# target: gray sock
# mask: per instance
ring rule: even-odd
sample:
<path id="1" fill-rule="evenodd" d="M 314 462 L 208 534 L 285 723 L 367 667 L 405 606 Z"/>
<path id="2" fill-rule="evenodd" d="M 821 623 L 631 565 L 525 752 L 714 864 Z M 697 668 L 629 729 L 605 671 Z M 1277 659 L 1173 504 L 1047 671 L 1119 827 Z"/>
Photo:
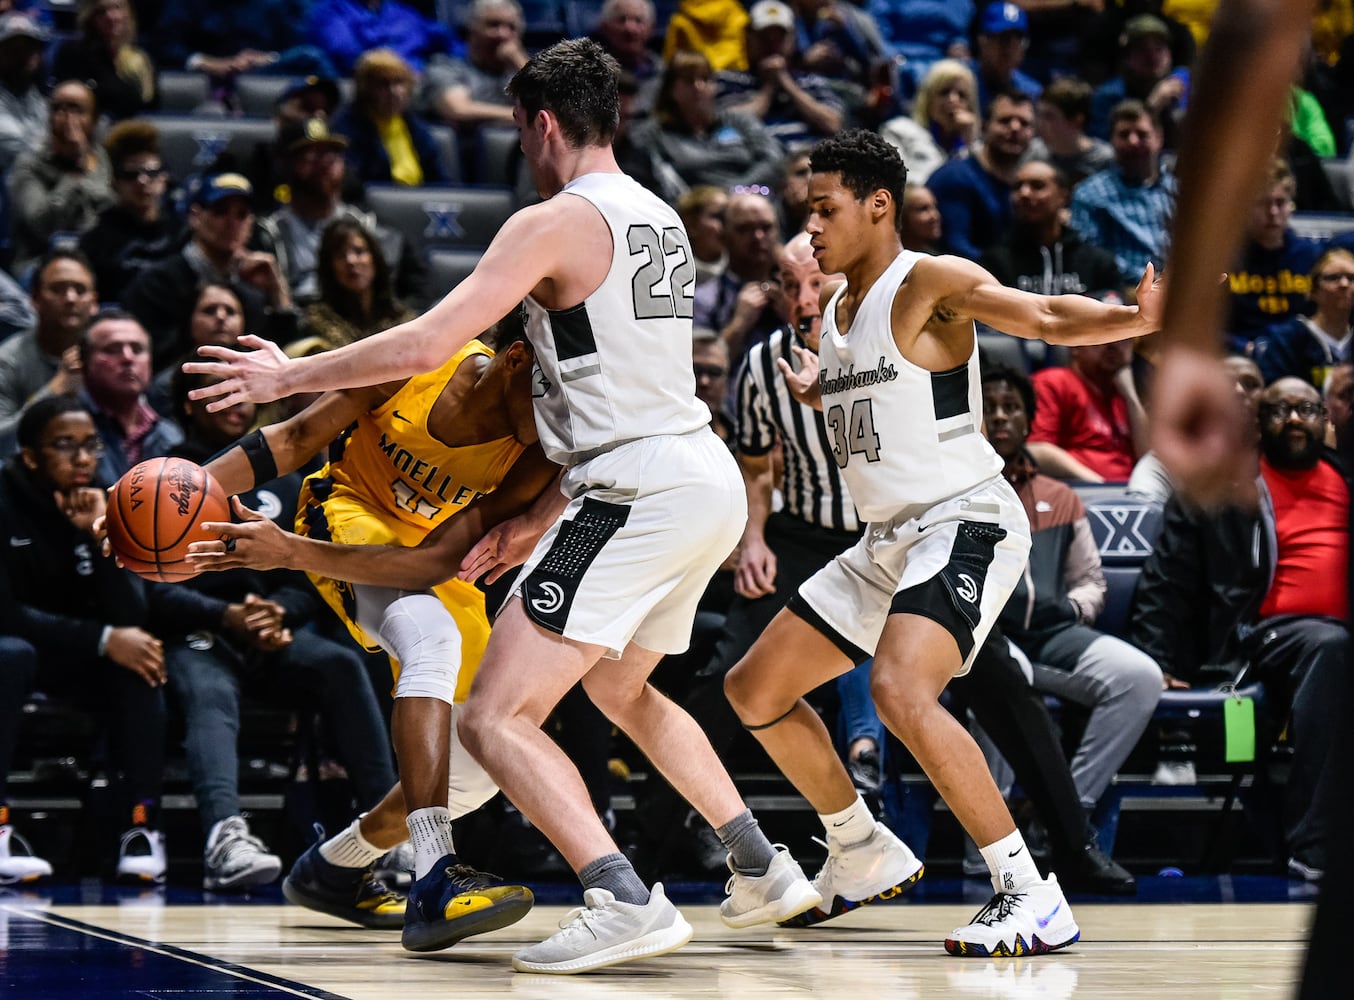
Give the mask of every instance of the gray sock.
<path id="1" fill-rule="evenodd" d="M 738 872 L 746 875 L 759 876 L 765 874 L 776 853 L 775 849 L 760 829 L 759 824 L 749 809 L 745 809 L 742 813 L 714 831 L 732 856 L 734 865 Z"/>
<path id="2" fill-rule="evenodd" d="M 577 874 L 584 888 L 602 888 L 608 890 L 621 902 L 643 906 L 649 902 L 650 894 L 626 857 L 618 852 L 600 857 L 587 865 Z"/>

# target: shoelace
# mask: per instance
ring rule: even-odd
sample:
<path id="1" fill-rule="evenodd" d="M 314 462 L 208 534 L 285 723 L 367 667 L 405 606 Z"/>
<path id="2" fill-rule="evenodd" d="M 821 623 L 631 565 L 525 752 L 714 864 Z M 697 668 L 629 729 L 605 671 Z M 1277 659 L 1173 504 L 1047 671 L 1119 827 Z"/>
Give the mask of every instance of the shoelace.
<path id="1" fill-rule="evenodd" d="M 502 881 L 496 875 L 478 870 L 468 865 L 454 865 L 448 867 L 444 870 L 447 877 L 454 885 L 467 889 L 474 889 L 490 887 Z"/>
<path id="2" fill-rule="evenodd" d="M 406 899 L 403 895 L 392 890 L 381 878 L 371 871 L 364 871 L 361 877 L 357 892 L 357 902 L 369 905 L 373 910 L 389 903 L 398 903 Z"/>
<path id="3" fill-rule="evenodd" d="M 562 933 L 579 932 L 585 930 L 595 938 L 599 936 L 593 928 L 594 923 L 603 918 L 606 909 L 581 906 L 567 912 L 558 924 Z"/>
<path id="4" fill-rule="evenodd" d="M 212 854 L 212 865 L 223 864 L 237 860 L 242 855 L 254 855 L 266 853 L 266 847 L 259 838 L 236 828 L 230 828 L 230 832 L 222 836 Z"/>
<path id="5" fill-rule="evenodd" d="M 1004 919 L 1010 915 L 1018 901 L 1024 898 L 1025 893 L 1014 893 L 998 892 L 986 905 L 972 921 L 976 924 L 983 924 L 989 926 Z"/>

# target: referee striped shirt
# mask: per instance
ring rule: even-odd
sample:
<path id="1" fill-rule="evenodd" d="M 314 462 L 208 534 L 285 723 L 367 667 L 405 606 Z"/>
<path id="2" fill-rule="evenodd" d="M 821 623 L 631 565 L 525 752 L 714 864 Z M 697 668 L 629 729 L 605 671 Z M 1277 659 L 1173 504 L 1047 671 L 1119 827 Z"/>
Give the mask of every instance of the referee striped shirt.
<path id="1" fill-rule="evenodd" d="M 786 512 L 817 527 L 840 531 L 859 531 L 860 523 L 835 463 L 821 413 L 793 399 L 775 362 L 782 357 L 795 369 L 799 368 L 790 347 L 800 341 L 784 326 L 750 349 L 739 376 L 737 387 L 737 451 L 757 458 L 770 452 L 778 439 L 783 443 L 784 463 L 783 492 Z"/>

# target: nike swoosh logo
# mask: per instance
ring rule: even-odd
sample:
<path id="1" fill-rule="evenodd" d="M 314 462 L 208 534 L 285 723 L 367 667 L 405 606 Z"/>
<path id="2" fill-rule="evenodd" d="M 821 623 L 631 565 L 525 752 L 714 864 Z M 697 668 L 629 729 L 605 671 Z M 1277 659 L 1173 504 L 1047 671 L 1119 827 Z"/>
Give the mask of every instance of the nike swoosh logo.
<path id="1" fill-rule="evenodd" d="M 1012 858 L 1016 856 L 1024 850 L 1024 844 L 1022 846 L 1014 851 L 1008 853 L 1008 858 Z"/>
<path id="2" fill-rule="evenodd" d="M 32 544 L 32 540 L 27 538 L 21 538 L 12 536 L 10 540 L 11 547 L 24 547 Z"/>
<path id="3" fill-rule="evenodd" d="M 1043 917 L 1035 917 L 1040 928 L 1046 927 L 1049 923 L 1057 914 L 1061 909 L 1063 904 L 1061 900 L 1052 912 Z"/>
<path id="4" fill-rule="evenodd" d="M 843 826 L 850 822 L 848 819 L 847 821 L 835 822 L 831 825 L 835 828 L 838 828 Z"/>
<path id="5" fill-rule="evenodd" d="M 398 410 L 394 410 L 392 413 L 392 419 L 399 420 L 405 422 L 412 423 L 412 421 L 400 414 Z"/>

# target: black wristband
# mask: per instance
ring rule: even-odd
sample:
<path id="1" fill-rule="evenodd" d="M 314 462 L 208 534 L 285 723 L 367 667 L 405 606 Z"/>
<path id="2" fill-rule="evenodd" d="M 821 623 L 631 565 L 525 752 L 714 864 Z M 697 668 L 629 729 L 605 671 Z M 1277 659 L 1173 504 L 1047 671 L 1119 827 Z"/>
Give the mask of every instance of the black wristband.
<path id="1" fill-rule="evenodd" d="M 254 483 L 256 487 L 277 477 L 278 473 L 275 460 L 262 430 L 256 430 L 240 440 L 239 445 L 243 450 L 254 474 Z"/>

